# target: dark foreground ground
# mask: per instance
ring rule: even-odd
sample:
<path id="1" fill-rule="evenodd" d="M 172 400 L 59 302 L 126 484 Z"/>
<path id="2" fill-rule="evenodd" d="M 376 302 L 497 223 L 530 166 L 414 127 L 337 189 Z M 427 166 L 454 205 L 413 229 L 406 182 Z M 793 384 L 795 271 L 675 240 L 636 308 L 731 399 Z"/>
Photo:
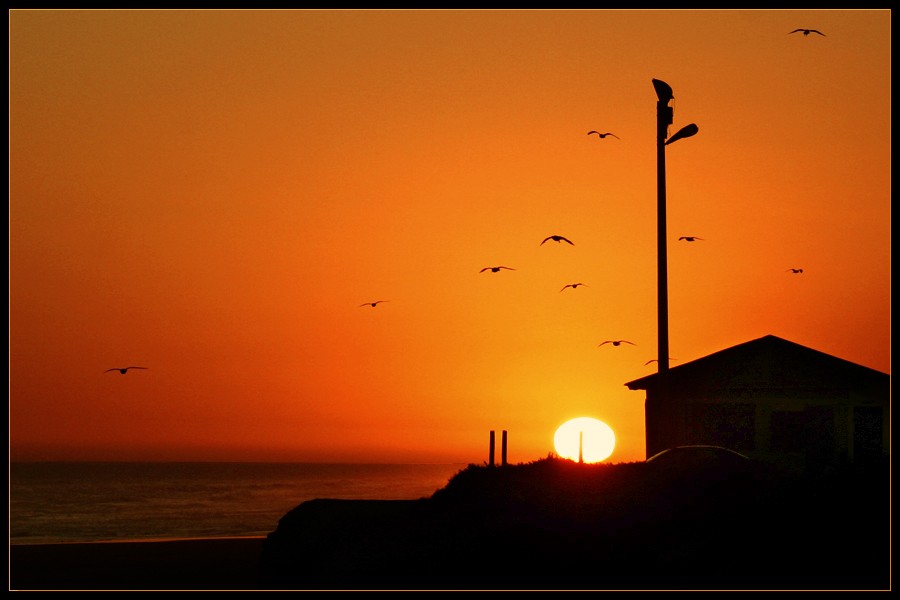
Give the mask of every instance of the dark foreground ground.
<path id="1" fill-rule="evenodd" d="M 891 590 L 890 478 L 888 469 L 833 473 L 807 477 L 785 476 L 748 464 L 656 469 L 652 463 L 585 465 L 549 458 L 532 463 L 499 467 L 469 466 L 430 498 L 410 501 L 316 500 L 303 503 L 282 517 L 277 529 L 264 538 L 22 546 L 10 547 L 10 590 L 702 590 Z"/>
<path id="2" fill-rule="evenodd" d="M 398 502 L 319 500 L 304 503 L 286 515 L 265 541 L 260 564 L 260 585 L 266 588 L 436 589 L 733 590 L 890 590 L 890 492 L 888 468 L 790 476 L 749 461 L 697 465 L 640 463 L 587 465 L 549 458 L 531 464 L 497 467 L 469 466 L 429 499 Z"/>
<path id="3" fill-rule="evenodd" d="M 264 538 L 223 538 L 157 541 L 15 545 L 10 547 L 10 590 L 244 590 L 259 589 L 258 564 Z"/>

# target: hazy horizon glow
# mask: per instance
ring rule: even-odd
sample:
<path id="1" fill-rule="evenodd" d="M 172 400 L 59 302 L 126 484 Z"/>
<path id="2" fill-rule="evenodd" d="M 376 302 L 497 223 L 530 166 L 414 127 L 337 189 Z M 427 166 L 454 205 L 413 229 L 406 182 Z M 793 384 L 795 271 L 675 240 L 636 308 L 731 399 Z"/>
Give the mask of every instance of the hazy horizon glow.
<path id="1" fill-rule="evenodd" d="M 546 457 L 559 424 L 581 415 L 600 419 L 615 431 L 617 443 L 609 463 L 645 459 L 644 396 L 623 384 L 656 371 L 657 354 L 656 99 L 651 79 L 665 80 L 675 91 L 673 132 L 695 122 L 700 133 L 666 147 L 670 355 L 680 364 L 771 334 L 890 374 L 891 162 L 891 11 L 871 10 L 14 10 L 9 10 L 10 456 L 13 460 L 172 460 L 480 463 L 488 459 L 489 431 L 508 430 L 510 463 Z M 826 37 L 787 34 L 798 27 L 819 29 Z M 149 367 L 123 375 L 105 370 L 130 365 Z M 599 346 L 606 339 L 629 339 L 636 345 Z M 563 235 L 575 244 L 540 242 L 551 235 Z M 500 264 L 516 270 L 479 271 Z"/>

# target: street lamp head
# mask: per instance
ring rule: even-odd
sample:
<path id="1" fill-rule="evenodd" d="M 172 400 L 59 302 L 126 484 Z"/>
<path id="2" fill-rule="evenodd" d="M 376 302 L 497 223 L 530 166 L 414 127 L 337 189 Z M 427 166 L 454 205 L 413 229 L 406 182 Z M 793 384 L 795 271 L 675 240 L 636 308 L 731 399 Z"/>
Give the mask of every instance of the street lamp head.
<path id="1" fill-rule="evenodd" d="M 690 137 L 698 133 L 699 129 L 697 125 L 692 123 L 684 127 L 677 132 L 668 139 L 665 143 L 666 146 L 678 140 L 683 138 Z"/>
<path id="2" fill-rule="evenodd" d="M 658 97 L 659 102 L 666 104 L 674 97 L 672 88 L 666 83 L 657 79 L 652 79 L 652 83 Z"/>

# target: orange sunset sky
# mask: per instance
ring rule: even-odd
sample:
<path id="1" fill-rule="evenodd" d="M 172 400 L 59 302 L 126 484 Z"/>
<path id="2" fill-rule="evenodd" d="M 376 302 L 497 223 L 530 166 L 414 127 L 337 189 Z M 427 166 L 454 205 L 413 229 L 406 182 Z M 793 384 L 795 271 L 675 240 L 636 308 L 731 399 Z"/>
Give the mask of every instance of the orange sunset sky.
<path id="1" fill-rule="evenodd" d="M 487 460 L 490 430 L 509 432 L 509 462 L 535 461 L 553 451 L 553 433 L 566 420 L 587 415 L 611 425 L 618 439 L 608 463 L 645 459 L 644 394 L 623 384 L 656 371 L 657 352 L 656 77 L 674 88 L 674 131 L 696 122 L 700 133 L 666 147 L 669 338 L 673 366 L 770 334 L 888 373 L 891 369 L 891 12 L 878 10 L 13 10 L 9 12 L 9 430 L 11 460 L 159 460 L 482 463 Z M 540 241 L 561 234 L 575 245 Z M 797 28 L 817 29 L 826 35 L 788 33 Z M 107 368 L 145 366 L 122 375 Z M 619 338 L 636 345 L 597 345 Z M 479 272 L 499 264 L 516 270 Z"/>

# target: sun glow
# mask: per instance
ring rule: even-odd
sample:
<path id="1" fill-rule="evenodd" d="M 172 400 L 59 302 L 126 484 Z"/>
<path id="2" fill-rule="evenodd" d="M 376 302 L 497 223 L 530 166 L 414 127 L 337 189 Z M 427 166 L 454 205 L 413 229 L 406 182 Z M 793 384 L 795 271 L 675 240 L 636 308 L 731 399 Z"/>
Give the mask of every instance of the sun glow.
<path id="1" fill-rule="evenodd" d="M 578 417 L 570 420 L 561 425 L 556 431 L 554 437 L 554 445 L 556 452 L 560 457 L 587 463 L 594 463 L 601 462 L 612 454 L 616 441 L 614 432 L 605 422 L 589 417 Z"/>

